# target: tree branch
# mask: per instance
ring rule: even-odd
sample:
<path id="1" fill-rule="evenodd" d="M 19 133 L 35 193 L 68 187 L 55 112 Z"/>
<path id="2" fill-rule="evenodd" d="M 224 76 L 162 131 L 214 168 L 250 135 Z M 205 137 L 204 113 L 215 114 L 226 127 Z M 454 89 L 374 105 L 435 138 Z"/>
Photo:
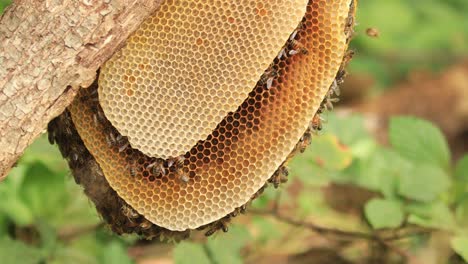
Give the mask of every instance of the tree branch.
<path id="1" fill-rule="evenodd" d="M 48 0 L 17 0 L 8 7 L 0 19 L 0 180 L 3 178 L 28 145 L 44 131 L 48 122 L 63 111 L 73 98 L 80 87 L 88 87 L 94 80 L 98 69 L 125 41 L 132 32 L 137 29 L 141 22 L 158 8 L 162 0 L 66 0 L 62 1 Z"/>
<path id="2" fill-rule="evenodd" d="M 364 232 L 350 231 L 346 231 L 338 229 L 323 227 L 310 222 L 298 220 L 288 216 L 282 214 L 277 210 L 258 210 L 252 209 L 248 212 L 259 215 L 270 216 L 280 221 L 288 224 L 294 226 L 308 229 L 316 233 L 326 236 L 333 236 L 338 237 L 341 239 L 350 240 L 361 239 L 365 240 L 374 241 L 380 243 L 404 239 L 413 236 L 424 234 L 428 234 L 434 231 L 430 229 L 416 228 L 409 230 L 405 228 L 404 229 L 400 229 L 396 232 L 388 235 L 383 232 L 378 232 L 378 231 L 370 233 Z"/>

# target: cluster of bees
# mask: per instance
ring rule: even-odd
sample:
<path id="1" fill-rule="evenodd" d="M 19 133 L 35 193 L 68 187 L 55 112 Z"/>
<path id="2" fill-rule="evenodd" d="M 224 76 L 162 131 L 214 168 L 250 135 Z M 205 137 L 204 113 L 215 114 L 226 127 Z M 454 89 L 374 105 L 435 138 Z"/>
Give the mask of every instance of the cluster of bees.
<path id="1" fill-rule="evenodd" d="M 294 55 L 301 54 L 305 55 L 308 54 L 308 50 L 300 43 L 296 39 L 298 33 L 300 29 L 303 25 L 301 23 L 298 28 L 291 34 L 286 45 L 282 48 L 278 55 L 276 59 L 279 60 L 285 60 L 289 57 Z M 278 77 L 279 75 L 277 68 L 277 61 L 274 61 L 269 67 L 269 68 L 260 78 L 260 84 L 264 85 L 268 91 L 273 85 L 274 79 Z"/>
<path id="2" fill-rule="evenodd" d="M 105 136 L 108 146 L 117 148 L 119 153 L 127 152 L 127 158 L 133 160 L 126 160 L 131 164 L 127 166 L 130 177 L 136 177 L 136 175 L 145 171 L 149 171 L 151 175 L 144 175 L 152 178 L 149 179 L 162 178 L 171 172 L 176 173 L 181 183 L 185 184 L 189 182 L 190 178 L 188 176 L 182 169 L 185 162 L 185 156 L 183 155 L 166 159 L 145 157 L 145 162 L 132 159 L 135 156 L 129 154 L 139 152 L 138 150 L 132 149 L 129 141 L 127 137 L 120 134 L 110 123 L 105 116 L 102 108 L 99 103 L 98 93 L 96 88 L 92 87 L 88 94 L 81 97 L 80 100 L 83 100 L 92 105 L 93 117 L 93 121 L 95 125 L 103 124 L 105 128 Z M 149 163 L 146 167 L 141 165 Z M 79 155 L 74 155 L 77 160 Z M 141 157 L 144 154 L 139 153 Z M 128 209 L 123 211 L 128 212 Z"/>

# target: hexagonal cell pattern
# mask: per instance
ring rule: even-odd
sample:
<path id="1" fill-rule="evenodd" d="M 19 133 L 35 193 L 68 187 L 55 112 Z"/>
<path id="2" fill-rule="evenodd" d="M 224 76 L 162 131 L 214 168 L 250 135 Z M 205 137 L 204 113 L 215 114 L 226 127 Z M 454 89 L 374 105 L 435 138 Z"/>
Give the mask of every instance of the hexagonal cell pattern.
<path id="1" fill-rule="evenodd" d="M 80 98 L 85 98 L 91 91 L 81 90 L 79 97 L 69 108 L 74 123 L 87 148 L 99 164 L 111 187 L 130 205 L 154 224 L 175 231 L 194 229 L 220 219 L 249 201 L 293 151 L 323 100 L 339 69 L 347 46 L 347 36 L 345 32 L 351 0 L 310 0 L 305 16 L 297 29 L 277 56 L 273 56 L 273 63 L 263 76 L 268 76 L 251 87 L 247 99 L 240 103 L 236 110 L 226 115 L 209 134 L 205 140 L 200 141 L 185 154 L 184 158 L 178 161 L 179 167 L 174 171 L 167 160 L 160 164 L 156 159 L 147 156 L 135 148 L 123 148 L 109 141 L 109 133 L 114 133 L 106 122 L 96 122 L 96 108 Z M 219 96 L 227 101 L 231 98 L 229 94 L 207 93 L 204 98 Z M 187 122 L 199 122 L 188 110 L 186 115 L 180 116 Z M 180 104 L 184 104 L 193 99 L 190 95 L 179 94 L 176 98 L 181 98 Z M 146 105 L 145 101 L 134 101 L 131 105 Z M 248 52 L 232 56 L 252 56 Z M 192 76 L 196 80 L 204 80 L 204 76 Z M 168 102 L 162 99 L 152 98 L 162 104 Z M 154 122 L 172 122 L 163 118 Z M 141 77 L 143 82 L 151 78 Z M 155 165 L 162 168 L 155 171 Z M 127 109 L 124 103 L 121 109 Z M 194 62 L 193 66 L 201 66 Z M 277 73 L 272 76 L 269 72 Z M 141 129 L 135 125 L 134 129 Z"/>
<path id="2" fill-rule="evenodd" d="M 155 14 L 146 20 L 127 42 L 126 46 L 102 67 L 99 82 L 99 91 L 102 107 L 107 117 L 123 136 L 127 136 L 132 146 L 149 156 L 167 158 L 185 154 L 199 141 L 205 139 L 228 113 L 234 111 L 246 98 L 287 38 L 301 20 L 305 12 L 307 0 L 273 0 L 267 1 L 237 0 L 166 0 Z"/>

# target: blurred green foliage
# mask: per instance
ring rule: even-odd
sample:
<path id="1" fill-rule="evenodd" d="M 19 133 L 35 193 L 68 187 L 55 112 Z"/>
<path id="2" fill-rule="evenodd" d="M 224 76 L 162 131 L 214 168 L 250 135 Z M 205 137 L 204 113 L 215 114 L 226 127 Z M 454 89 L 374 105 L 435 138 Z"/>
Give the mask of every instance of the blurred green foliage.
<path id="1" fill-rule="evenodd" d="M 458 59 L 462 59 L 468 57 L 468 20 L 466 16 L 468 12 L 468 1 L 462 0 L 427 0 L 422 2 L 418 0 L 394 0 L 382 1 L 360 0 L 357 18 L 356 36 L 351 45 L 357 52 L 356 58 L 352 62 L 350 66 L 351 72 L 355 74 L 363 74 L 373 77 L 376 81 L 376 86 L 382 88 L 387 87 L 406 77 L 409 72 L 416 69 L 423 69 L 438 70 Z M 376 28 L 380 33 L 378 38 L 365 37 L 367 28 Z"/>
<path id="2" fill-rule="evenodd" d="M 0 14 L 2 13 L 4 8 L 11 3 L 11 0 L 0 0 Z"/>
<path id="3" fill-rule="evenodd" d="M 306 220 L 311 218 L 318 224 L 339 228 L 369 232 L 382 229 L 394 229 L 411 224 L 421 227 L 449 231 L 452 249 L 468 262 L 468 155 L 453 163 L 446 141 L 439 129 L 425 121 L 407 117 L 393 117 L 389 130 L 390 147 L 381 146 L 366 130 L 363 117 L 358 115 L 342 117 L 329 113 L 323 133 L 314 139 L 306 152 L 291 162 L 290 185 L 300 184 L 300 189 L 293 194 L 282 191 L 281 204 L 291 209 L 291 215 Z M 17 166 L 0 186 L 0 263 L 133 263 L 127 252 L 138 241 L 135 236 L 119 237 L 100 227 L 101 221 L 80 188 L 74 183 L 67 167 L 56 148 L 50 146 L 42 136 L 26 152 Z M 468 54 L 468 0 L 426 0 L 423 5 L 420 0 L 397 0 L 381 1 L 361 0 L 359 4 L 356 34 L 352 47 L 359 52 L 350 65 L 352 73 L 372 76 L 380 89 L 398 82 L 414 69 L 439 69 Z M 308 249 L 301 239 L 302 231 L 294 233 L 298 239 L 290 240 L 291 229 L 267 217 L 252 216 L 248 224 L 233 224 L 229 233 L 209 238 L 206 243 L 187 241 L 174 246 L 173 259 L 177 263 L 242 263 L 245 259 L 245 248 L 252 247 L 267 252 L 273 248 L 275 252 L 300 252 Z M 336 211 L 328 204 L 320 189 L 334 183 L 355 185 L 376 194 L 365 204 L 362 212 L 364 218 Z M 268 208 L 279 192 L 269 187 L 263 196 L 254 202 L 254 208 L 261 209 Z M 381 33 L 378 38 L 365 37 L 365 29 L 373 26 Z M 0 14 L 10 1 L 0 0 Z M 423 240 L 415 246 L 421 249 L 429 245 Z M 285 236 L 289 243 L 282 243 Z"/>

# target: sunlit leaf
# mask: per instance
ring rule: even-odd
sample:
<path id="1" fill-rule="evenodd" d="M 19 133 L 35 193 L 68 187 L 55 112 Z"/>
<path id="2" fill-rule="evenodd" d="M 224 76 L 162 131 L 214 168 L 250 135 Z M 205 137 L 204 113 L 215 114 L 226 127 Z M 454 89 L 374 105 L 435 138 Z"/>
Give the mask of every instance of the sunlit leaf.
<path id="1" fill-rule="evenodd" d="M 278 229 L 276 224 L 272 222 L 272 220 L 268 218 L 266 218 L 262 216 L 255 216 L 257 217 L 253 217 L 252 222 L 255 228 L 258 232 L 256 234 L 255 239 L 260 243 L 267 243 L 272 240 L 279 238 L 281 235 L 281 231 L 279 230 Z"/>
<path id="2" fill-rule="evenodd" d="M 457 181 L 464 184 L 468 184 L 468 155 L 466 155 L 463 157 L 457 162 L 455 170 L 455 177 Z"/>
<path id="3" fill-rule="evenodd" d="M 2 13 L 5 7 L 11 3 L 11 0 L 1 0 L 0 3 L 0 14 Z"/>
<path id="4" fill-rule="evenodd" d="M 390 123 L 389 134 L 391 144 L 399 154 L 413 161 L 425 163 L 435 166 L 439 166 L 444 169 L 448 168 L 450 159 L 450 154 L 448 145 L 441 131 L 430 122 L 415 118 L 409 117 L 396 117 L 391 119 Z"/>
<path id="5" fill-rule="evenodd" d="M 325 116 L 328 121 L 324 126 L 324 131 L 326 134 L 330 134 L 334 135 L 344 144 L 352 147 L 356 144 L 361 144 L 362 141 L 372 141 L 373 139 L 370 134 L 365 128 L 364 121 L 364 117 L 360 115 L 356 114 L 345 116 L 339 116 L 333 113 L 330 113 Z M 359 148 L 363 148 L 360 145 Z"/>
<path id="6" fill-rule="evenodd" d="M 34 162 L 28 169 L 21 189 L 19 193 L 22 199 L 32 211 L 36 218 L 40 218 L 45 217 L 50 220 L 53 219 L 54 214 L 60 214 L 63 209 L 66 205 L 68 201 L 68 196 L 65 191 L 66 179 L 63 175 L 50 170 L 48 167 L 41 162 Z"/>
<path id="7" fill-rule="evenodd" d="M 105 247 L 102 256 L 102 262 L 100 263 L 107 264 L 130 264 L 134 262 L 129 258 L 126 248 L 120 243 L 116 241 L 113 241 Z"/>
<path id="8" fill-rule="evenodd" d="M 17 240 L 12 240 L 8 237 L 0 238 L 0 254 L 1 258 L 0 263 L 4 263 L 9 264 L 7 263 L 35 264 L 40 263 L 44 260 L 41 251 L 38 249 L 25 244 Z"/>
<path id="9" fill-rule="evenodd" d="M 205 264 L 212 264 L 204 249 L 202 245 L 191 242 L 180 242 L 174 249 L 173 254 L 174 262 L 177 264 L 190 264 L 194 263 Z"/>
<path id="10" fill-rule="evenodd" d="M 401 175 L 401 178 L 399 182 L 399 194 L 409 199 L 424 202 L 431 202 L 444 192 L 447 191 L 450 186 L 450 178 L 443 170 L 438 167 L 426 164 L 428 165 L 416 165 L 404 175 Z"/>
<path id="11" fill-rule="evenodd" d="M 21 226 L 26 226 L 32 224 L 34 220 L 34 215 L 30 208 L 23 202 L 16 197 L 11 197 L 3 201 L 0 205 L 0 211 L 6 216 L 18 225 Z"/>
<path id="12" fill-rule="evenodd" d="M 315 163 L 319 167 L 330 170 L 342 170 L 349 166 L 352 161 L 352 157 L 351 150 L 345 145 L 340 142 L 336 136 L 328 134 L 314 138 L 310 146 L 308 151 L 304 154 L 305 158 L 311 162 Z"/>
<path id="13" fill-rule="evenodd" d="M 207 246 L 215 263 L 238 264 L 244 263 L 241 256 L 241 250 L 250 239 L 250 235 L 246 229 L 242 227 L 238 226 L 231 226 L 229 232 L 225 234 L 221 237 L 213 237 L 208 240 Z"/>
<path id="14" fill-rule="evenodd" d="M 410 215 L 407 222 L 414 224 L 426 227 L 443 229 L 446 230 L 451 230 L 455 228 L 455 221 L 454 216 L 450 209 L 447 205 L 442 202 L 437 202 L 433 203 L 414 203 L 407 205 L 405 209 Z"/>
<path id="15" fill-rule="evenodd" d="M 385 148 L 378 148 L 367 160 L 363 161 L 363 167 L 359 174 L 355 175 L 354 180 L 355 183 L 361 186 L 372 190 L 381 192 L 385 197 L 395 197 L 397 192 L 400 179 L 403 175 L 406 175 L 411 168 L 411 164 L 395 152 Z"/>
<path id="16" fill-rule="evenodd" d="M 468 193 L 466 193 L 460 200 L 457 205 L 455 213 L 456 219 L 458 224 L 462 225 L 463 227 L 468 228 Z"/>
<path id="17" fill-rule="evenodd" d="M 454 251 L 459 255 L 466 261 L 468 262 L 468 236 L 457 236 L 459 237 L 454 237 L 451 241 L 451 245 Z"/>
<path id="18" fill-rule="evenodd" d="M 377 199 L 372 199 L 366 204 L 365 209 L 365 214 L 367 219 L 373 228 L 377 229 L 384 228 L 395 228 L 400 226 L 404 220 L 404 216 L 401 205 L 398 201 L 391 200 Z"/>

